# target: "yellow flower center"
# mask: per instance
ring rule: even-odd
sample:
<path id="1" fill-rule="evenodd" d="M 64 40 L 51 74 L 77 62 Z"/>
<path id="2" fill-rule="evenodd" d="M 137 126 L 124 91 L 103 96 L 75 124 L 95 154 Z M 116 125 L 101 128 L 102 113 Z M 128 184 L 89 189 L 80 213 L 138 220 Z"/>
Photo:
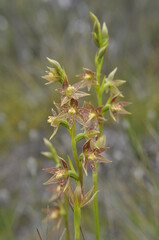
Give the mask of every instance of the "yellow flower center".
<path id="1" fill-rule="evenodd" d="M 57 173 L 56 177 L 57 179 L 62 177 L 63 175 L 64 177 L 64 172 L 61 171 Z"/>
<path id="2" fill-rule="evenodd" d="M 84 78 L 86 79 L 84 80 L 91 80 L 91 76 L 89 74 L 85 74 Z"/>
<path id="3" fill-rule="evenodd" d="M 68 111 L 69 114 L 76 114 L 76 111 L 72 106 Z"/>
<path id="4" fill-rule="evenodd" d="M 48 74 L 51 79 L 53 76 L 54 76 L 52 72 L 48 72 L 50 73 Z"/>
<path id="5" fill-rule="evenodd" d="M 95 113 L 89 113 L 89 119 L 93 119 L 95 117 Z"/>
<path id="6" fill-rule="evenodd" d="M 59 211 L 57 210 L 56 210 L 52 211 L 52 213 L 50 215 L 50 219 L 56 219 L 59 215 Z"/>
<path id="7" fill-rule="evenodd" d="M 118 104 L 114 104 L 116 105 L 112 105 L 111 109 L 113 110 L 111 111 L 117 111 L 117 112 L 121 110 L 121 106 Z"/>
<path id="8" fill-rule="evenodd" d="M 75 88 L 72 86 L 70 84 L 66 91 L 66 96 L 70 96 L 73 92 Z"/>
<path id="9" fill-rule="evenodd" d="M 97 158 L 96 157 L 94 153 L 91 153 L 88 158 L 89 160 L 93 160 Z"/>

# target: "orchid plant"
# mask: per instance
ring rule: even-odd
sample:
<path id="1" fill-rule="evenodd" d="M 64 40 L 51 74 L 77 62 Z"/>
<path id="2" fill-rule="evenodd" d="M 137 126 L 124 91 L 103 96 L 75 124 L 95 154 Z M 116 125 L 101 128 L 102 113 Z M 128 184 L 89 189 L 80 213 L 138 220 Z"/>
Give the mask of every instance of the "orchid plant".
<path id="1" fill-rule="evenodd" d="M 54 227 L 59 230 L 63 221 L 66 231 L 65 235 L 67 240 L 71 238 L 69 230 L 68 215 L 69 208 L 73 209 L 74 219 L 74 239 L 79 240 L 80 236 L 84 236 L 81 226 L 81 214 L 82 208 L 93 202 L 96 240 L 100 240 L 100 229 L 98 207 L 98 189 L 97 185 L 98 175 L 98 163 L 110 163 L 111 161 L 106 158 L 101 154 L 107 150 L 105 146 L 106 142 L 106 137 L 103 133 L 103 128 L 105 121 L 105 116 L 108 111 L 111 117 L 114 121 L 117 121 L 118 114 L 130 114 L 123 108 L 129 104 L 128 102 L 118 102 L 118 99 L 123 96 L 118 87 L 126 82 L 122 80 L 114 80 L 114 78 L 117 68 L 116 68 L 107 76 L 101 73 L 102 64 L 109 40 L 108 31 L 105 23 L 103 23 L 102 27 L 97 17 L 92 12 L 90 15 L 94 25 L 92 34 L 93 40 L 97 48 L 97 52 L 95 56 L 95 62 L 96 70 L 94 71 L 87 68 L 83 68 L 83 73 L 77 76 L 77 82 L 71 86 L 65 71 L 57 61 L 47 58 L 51 66 L 48 69 L 43 77 L 47 82 L 46 84 L 51 84 L 57 82 L 61 85 L 57 90 L 61 96 L 61 102 L 57 103 L 54 102 L 56 109 L 52 109 L 52 115 L 48 117 L 48 121 L 53 128 L 53 132 L 49 140 L 44 139 L 45 143 L 49 150 L 48 152 L 43 152 L 44 155 L 54 161 L 54 167 L 44 169 L 45 172 L 52 176 L 43 184 L 50 185 L 49 189 L 52 193 L 51 200 L 54 204 L 52 209 L 49 209 L 48 218 L 50 220 L 54 220 Z M 55 135 L 61 126 L 65 127 L 68 131 L 70 135 L 73 156 L 73 160 L 69 155 L 64 159 L 58 155 L 55 149 L 50 141 Z M 91 102 L 84 101 L 81 106 L 78 99 L 91 96 L 91 88 L 95 89 L 98 107 L 96 109 Z M 85 184 L 83 180 L 83 175 L 88 175 L 87 166 L 92 170 L 92 188 L 85 194 Z M 79 155 L 77 151 L 77 143 L 83 139 L 85 142 Z M 81 125 L 81 131 L 77 134 L 75 134 L 75 128 L 76 124 Z M 83 92 L 81 89 L 89 90 Z"/>

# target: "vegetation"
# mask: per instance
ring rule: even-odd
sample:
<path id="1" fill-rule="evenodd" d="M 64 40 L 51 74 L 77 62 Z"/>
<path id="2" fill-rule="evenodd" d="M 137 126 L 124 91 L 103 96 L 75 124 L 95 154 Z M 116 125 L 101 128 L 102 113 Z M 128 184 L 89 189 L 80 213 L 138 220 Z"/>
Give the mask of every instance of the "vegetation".
<path id="1" fill-rule="evenodd" d="M 124 0 L 100 1 L 42 0 L 23 1 L 19 0 L 11 1 L 1 0 L 0 5 L 0 53 L 2 61 L 0 63 L 1 80 L 0 97 L 0 164 L 1 168 L 0 177 L 0 239 L 33 240 L 38 238 L 36 228 L 37 227 L 44 240 L 52 236 L 52 223 L 41 222 L 43 218 L 39 210 L 48 204 L 49 193 L 42 184 L 46 178 L 46 174 L 40 170 L 51 166 L 52 162 L 43 159 L 39 152 L 44 151 L 43 136 L 49 136 L 50 130 L 46 120 L 52 106 L 50 100 L 52 93 L 50 86 L 43 88 L 43 80 L 40 76 L 44 73 L 46 62 L 45 56 L 54 56 L 65 67 L 70 83 L 74 84 L 74 75 L 79 74 L 83 65 L 95 71 L 92 59 L 94 54 L 93 47 L 95 48 L 90 37 L 90 20 L 88 16 L 88 9 L 92 10 L 99 17 L 101 21 L 106 20 L 109 30 L 110 40 L 102 70 L 107 75 L 117 66 L 116 78 L 126 79 L 127 83 L 122 88 L 125 98 L 133 104 L 128 107 L 132 117 L 122 116 L 122 120 L 119 125 L 113 124 L 109 117 L 103 133 L 107 135 L 107 146 L 111 147 L 106 153 L 108 158 L 113 160 L 111 164 L 99 164 L 98 169 L 100 176 L 98 180 L 98 195 L 100 222 L 100 231 L 101 239 L 137 240 L 158 239 L 157 221 L 158 217 L 158 186 L 159 182 L 158 171 L 158 148 L 159 140 L 158 131 L 159 127 L 158 122 L 159 105 L 158 94 L 158 80 L 159 72 L 158 63 L 159 47 L 158 43 L 159 39 L 158 31 L 159 27 L 158 15 L 159 1 L 131 1 Z M 66 151 L 73 158 L 68 140 L 68 136 L 64 128 L 60 127 L 53 142 L 58 154 L 64 158 Z M 86 239 L 93 239 L 94 227 L 93 221 L 92 204 L 82 210 L 81 225 Z M 92 180 L 88 170 L 87 178 L 83 173 L 86 186 L 86 191 L 90 188 Z M 87 98 L 96 107 L 96 93 L 91 90 L 91 96 Z M 59 94 L 54 92 L 55 101 L 60 102 Z M 81 148 L 84 142 L 79 141 L 77 147 Z M 73 222 L 71 213 L 68 218 Z M 55 83 L 55 89 L 59 83 Z"/>

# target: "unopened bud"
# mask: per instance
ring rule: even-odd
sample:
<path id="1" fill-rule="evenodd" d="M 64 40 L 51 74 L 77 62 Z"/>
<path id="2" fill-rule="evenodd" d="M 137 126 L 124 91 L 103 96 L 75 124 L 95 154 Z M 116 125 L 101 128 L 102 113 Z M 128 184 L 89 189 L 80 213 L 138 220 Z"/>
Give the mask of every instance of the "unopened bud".
<path id="1" fill-rule="evenodd" d="M 104 21 L 102 28 L 102 37 L 103 39 L 107 39 L 108 37 L 108 30 L 105 22 Z"/>
<path id="2" fill-rule="evenodd" d="M 101 32 L 101 28 L 100 23 L 97 17 L 91 12 L 90 13 L 91 18 L 94 23 L 94 25 L 93 29 L 96 34 L 97 34 L 98 38 L 100 38 Z"/>
<path id="3" fill-rule="evenodd" d="M 41 154 L 47 158 L 51 159 L 52 157 L 52 153 L 50 152 L 41 152 Z"/>
<path id="4" fill-rule="evenodd" d="M 104 56 L 107 46 L 102 47 L 99 51 L 98 56 L 101 58 Z"/>
<path id="5" fill-rule="evenodd" d="M 75 140 L 77 142 L 81 140 L 85 137 L 85 133 L 78 133 L 80 134 L 76 135 Z"/>
<path id="6" fill-rule="evenodd" d="M 106 136 L 105 135 L 101 135 L 103 136 L 99 137 L 96 143 L 97 145 L 97 147 L 102 148 L 104 148 L 106 144 Z"/>
<path id="7" fill-rule="evenodd" d="M 55 69 L 61 69 L 61 68 L 60 64 L 56 61 L 47 57 L 47 60 L 52 64 Z"/>
<path id="8" fill-rule="evenodd" d="M 97 47 L 99 47 L 99 42 L 97 36 L 95 32 L 92 32 L 92 37 L 94 42 Z"/>
<path id="9" fill-rule="evenodd" d="M 45 138 L 43 139 L 46 146 L 50 149 L 52 148 L 52 144 L 51 143 L 48 139 Z"/>
<path id="10" fill-rule="evenodd" d="M 45 138 L 44 137 L 44 142 L 46 146 L 47 146 L 51 153 L 53 161 L 54 161 L 58 164 L 59 163 L 59 159 L 55 149 L 51 143 L 50 141 Z M 46 153 L 42 155 L 45 155 L 47 157 L 49 157 L 48 153 L 46 154 Z"/>
<path id="11" fill-rule="evenodd" d="M 94 31 L 97 35 L 98 37 L 99 35 L 100 29 L 100 25 L 97 21 L 96 23 L 95 21 L 93 29 Z"/>
<path id="12" fill-rule="evenodd" d="M 98 20 L 96 16 L 91 12 L 90 11 L 90 15 L 93 22 L 97 21 Z"/>

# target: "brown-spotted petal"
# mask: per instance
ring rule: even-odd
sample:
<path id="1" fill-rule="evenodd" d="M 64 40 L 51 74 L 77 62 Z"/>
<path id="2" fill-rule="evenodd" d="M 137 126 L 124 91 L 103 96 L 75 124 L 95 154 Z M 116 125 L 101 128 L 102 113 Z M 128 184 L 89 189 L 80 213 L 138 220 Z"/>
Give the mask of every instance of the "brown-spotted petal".
<path id="1" fill-rule="evenodd" d="M 57 172 L 57 168 L 56 167 L 53 167 L 49 168 L 41 169 L 44 171 L 51 174 L 55 174 Z"/>
<path id="2" fill-rule="evenodd" d="M 97 158 L 96 162 L 107 163 L 113 162 L 112 161 L 107 159 L 104 157 L 100 155 L 98 155 Z"/>
<path id="3" fill-rule="evenodd" d="M 89 151 L 90 147 L 90 145 L 91 139 L 90 139 L 84 144 L 83 148 L 83 152 L 84 154 Z"/>

